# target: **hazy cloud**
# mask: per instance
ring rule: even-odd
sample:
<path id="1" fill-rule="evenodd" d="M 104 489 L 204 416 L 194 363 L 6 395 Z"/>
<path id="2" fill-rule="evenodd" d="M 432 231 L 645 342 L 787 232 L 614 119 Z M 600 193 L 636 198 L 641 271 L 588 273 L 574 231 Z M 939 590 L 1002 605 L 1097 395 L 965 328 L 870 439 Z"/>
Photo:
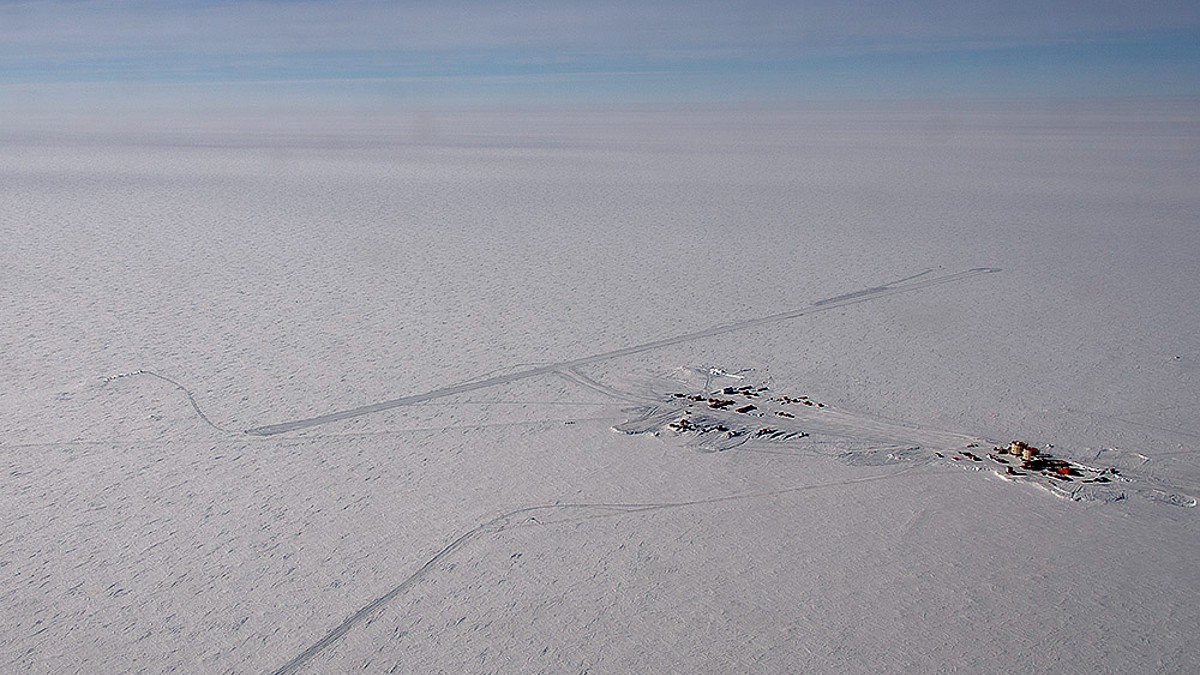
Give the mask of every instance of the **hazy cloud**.
<path id="1" fill-rule="evenodd" d="M 836 0 L 764 2 L 594 0 L 590 2 L 448 0 L 415 2 L 286 0 L 179 2 L 52 1 L 0 2 L 0 85 L 52 108 L 65 96 L 54 83 L 126 83 L 120 91 L 144 97 L 151 86 L 176 87 L 163 96 L 178 96 L 179 85 L 209 86 L 204 96 L 220 95 L 209 85 L 244 82 L 283 83 L 290 94 L 303 99 L 299 83 L 312 82 L 312 96 L 468 101 L 473 97 L 604 97 L 807 96 L 841 92 L 913 95 L 950 90 L 964 81 L 977 89 L 1025 80 L 1053 92 L 1055 76 L 1101 91 L 1145 83 L 1171 93 L 1196 74 L 1199 49 L 1178 46 L 1200 43 L 1200 2 L 1181 0 L 1137 3 L 1108 0 L 1032 1 L 935 0 L 903 3 L 890 0 Z M 1160 43 L 1173 66 L 1139 79 L 1137 63 L 1122 69 L 1108 63 L 1087 74 L 1079 63 L 1047 57 L 1045 50 L 1084 47 L 1078 58 L 1123 59 L 1120 48 L 1088 54 L 1086 46 Z M 1044 50 L 1024 60 L 1004 55 L 1000 67 L 1037 69 L 1036 78 L 1008 73 L 989 83 L 984 76 L 996 70 L 991 63 L 976 63 L 970 54 L 1006 50 Z M 76 89 L 77 98 L 100 96 L 100 88 Z M 1123 73 L 1121 83 L 1105 83 L 1102 72 Z M 244 87 L 224 93 L 231 97 L 246 97 Z M 935 64 L 928 55 L 950 54 Z"/>
<path id="2" fill-rule="evenodd" d="M 1200 2 L 1177 0 L 1143 3 L 1106 1 L 1060 2 L 985 2 L 967 0 L 909 3 L 875 0 L 844 0 L 833 2 L 633 2 L 614 0 L 580 3 L 547 1 L 333 2 L 11 2 L 0 5 L 0 45 L 6 60 L 51 65 L 80 59 L 145 60 L 144 67 L 173 67 L 194 58 L 228 59 L 232 64 L 250 57 L 305 61 L 321 57 L 399 65 L 436 56 L 502 52 L 513 59 L 662 58 L 779 58 L 826 53 L 849 54 L 881 50 L 931 50 L 1003 44 L 1039 44 L 1067 41 L 1125 38 L 1166 30 L 1195 30 L 1200 24 Z"/>

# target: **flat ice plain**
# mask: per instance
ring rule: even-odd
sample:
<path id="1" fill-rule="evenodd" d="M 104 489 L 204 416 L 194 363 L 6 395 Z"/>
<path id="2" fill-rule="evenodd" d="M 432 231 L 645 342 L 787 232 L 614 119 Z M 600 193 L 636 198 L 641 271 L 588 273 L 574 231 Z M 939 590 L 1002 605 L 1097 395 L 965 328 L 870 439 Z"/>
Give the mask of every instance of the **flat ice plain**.
<path id="1" fill-rule="evenodd" d="M 1196 672 L 1200 605 L 1200 327 L 1200 127 L 1194 110 L 801 113 L 461 114 L 325 132 L 246 130 L 97 134 L 7 133 L 0 148 L 0 671 L 33 672 Z M 771 420 L 781 430 L 724 449 L 652 423 L 685 393 L 746 383 L 828 404 Z M 1082 464 L 1121 466 L 1122 481 L 1096 493 L 1063 491 L 1047 480 L 1005 480 L 994 463 L 952 460 L 967 443 L 1003 443 L 1015 437 Z"/>

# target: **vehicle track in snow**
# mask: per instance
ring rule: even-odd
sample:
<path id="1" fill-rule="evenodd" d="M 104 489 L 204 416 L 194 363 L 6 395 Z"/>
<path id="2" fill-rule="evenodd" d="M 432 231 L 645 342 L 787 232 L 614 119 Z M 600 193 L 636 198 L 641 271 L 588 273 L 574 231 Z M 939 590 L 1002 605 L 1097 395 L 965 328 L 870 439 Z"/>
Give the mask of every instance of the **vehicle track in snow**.
<path id="1" fill-rule="evenodd" d="M 846 486 L 898 478 L 913 469 L 910 467 L 889 473 L 826 483 L 812 484 L 766 491 L 728 495 L 675 502 L 641 503 L 564 503 L 532 505 L 512 510 L 486 521 L 463 533 L 422 564 L 417 570 L 391 589 L 364 605 L 286 664 L 273 672 L 273 675 L 286 675 L 298 671 L 360 624 L 368 620 L 385 606 L 417 584 L 440 564 L 478 537 L 490 533 L 500 533 L 514 528 L 533 524 L 542 525 L 671 509 L 693 507 L 782 495 L 790 493 Z M 581 512 L 581 516 L 552 521 L 537 520 L 535 515 L 555 512 Z"/>
<path id="2" fill-rule="evenodd" d="M 604 384 L 585 374 L 576 367 L 563 369 L 555 372 L 561 377 L 567 381 L 618 400 L 631 403 L 657 403 L 658 399 L 648 395 L 642 395 L 631 392 L 622 391 L 608 385 Z"/>
<path id="3" fill-rule="evenodd" d="M 218 431 L 229 434 L 238 434 L 237 430 L 225 428 L 215 423 L 207 416 L 198 403 L 192 391 L 177 381 L 154 371 L 145 369 L 140 369 L 131 372 L 127 372 L 102 378 L 105 384 L 125 378 L 131 378 L 141 376 L 149 376 L 170 384 L 184 394 L 192 408 L 200 420 L 210 427 Z"/>
<path id="4" fill-rule="evenodd" d="M 721 325 L 693 332 L 573 359 L 533 367 L 513 372 L 451 385 L 425 392 L 307 418 L 250 428 L 245 433 L 256 436 L 272 436 L 390 410 L 396 408 L 519 381 L 543 375 L 568 371 L 578 367 L 675 345 L 798 318 L 817 313 L 898 294 L 912 292 L 940 285 L 964 281 L 984 275 L 999 272 L 1000 268 L 980 267 L 933 277 L 927 277 L 928 271 L 913 275 L 882 285 L 842 294 L 817 301 L 806 307 L 734 323 Z"/>

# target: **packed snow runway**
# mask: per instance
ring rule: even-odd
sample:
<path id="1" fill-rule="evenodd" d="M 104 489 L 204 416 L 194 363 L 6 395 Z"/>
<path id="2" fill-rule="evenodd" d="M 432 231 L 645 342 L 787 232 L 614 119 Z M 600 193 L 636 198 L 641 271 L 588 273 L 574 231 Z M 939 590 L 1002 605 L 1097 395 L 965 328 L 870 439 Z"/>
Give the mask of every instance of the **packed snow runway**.
<path id="1" fill-rule="evenodd" d="M 347 129 L 332 137 L 210 134 L 85 138 L 8 136 L 0 146 L 1 210 L 0 432 L 0 669 L 15 672 L 565 672 L 1193 671 L 1197 666 L 1200 439 L 1200 285 L 1189 264 L 1200 246 L 1200 132 L 1188 116 L 967 112 L 938 137 L 919 113 L 756 113 L 446 117 L 418 140 L 394 130 Z M 1041 448 L 1041 464 L 1003 452 L 1013 438 Z"/>
<path id="2" fill-rule="evenodd" d="M 875 297 L 920 289 L 931 285 L 964 280 L 976 275 L 1000 271 L 988 268 L 977 268 L 964 272 L 941 276 L 901 285 L 904 280 L 900 283 L 874 287 L 815 302 L 812 307 L 773 315 L 634 346 L 536 367 L 517 372 L 480 379 L 427 392 L 310 418 L 249 429 L 247 433 L 263 436 L 279 434 L 384 411 L 394 408 L 517 381 L 561 370 L 569 370 L 592 363 L 608 360 L 758 326 L 791 319 Z"/>

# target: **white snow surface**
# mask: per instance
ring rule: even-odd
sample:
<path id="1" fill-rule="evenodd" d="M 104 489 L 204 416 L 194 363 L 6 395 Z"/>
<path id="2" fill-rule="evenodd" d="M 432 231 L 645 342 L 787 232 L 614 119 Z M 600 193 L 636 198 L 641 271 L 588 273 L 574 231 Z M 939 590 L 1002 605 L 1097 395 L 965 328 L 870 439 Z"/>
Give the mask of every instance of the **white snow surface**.
<path id="1" fill-rule="evenodd" d="M 1136 111 L 581 113 L 424 116 L 418 133 L 376 125 L 325 132 L 200 130 L 107 134 L 6 133 L 0 144 L 0 672 L 38 672 L 1194 672 L 1200 668 L 1200 508 L 1200 125 L 1192 112 Z M 749 384 L 826 403 L 787 418 L 741 416 L 797 435 L 700 446 L 661 426 L 626 434 L 630 423 L 673 413 L 670 387 L 689 393 Z M 1101 492 L 1058 490 L 1050 480 L 1004 480 L 989 462 L 951 461 L 950 452 L 1018 438 L 1082 465 L 1119 467 L 1123 478 Z"/>

